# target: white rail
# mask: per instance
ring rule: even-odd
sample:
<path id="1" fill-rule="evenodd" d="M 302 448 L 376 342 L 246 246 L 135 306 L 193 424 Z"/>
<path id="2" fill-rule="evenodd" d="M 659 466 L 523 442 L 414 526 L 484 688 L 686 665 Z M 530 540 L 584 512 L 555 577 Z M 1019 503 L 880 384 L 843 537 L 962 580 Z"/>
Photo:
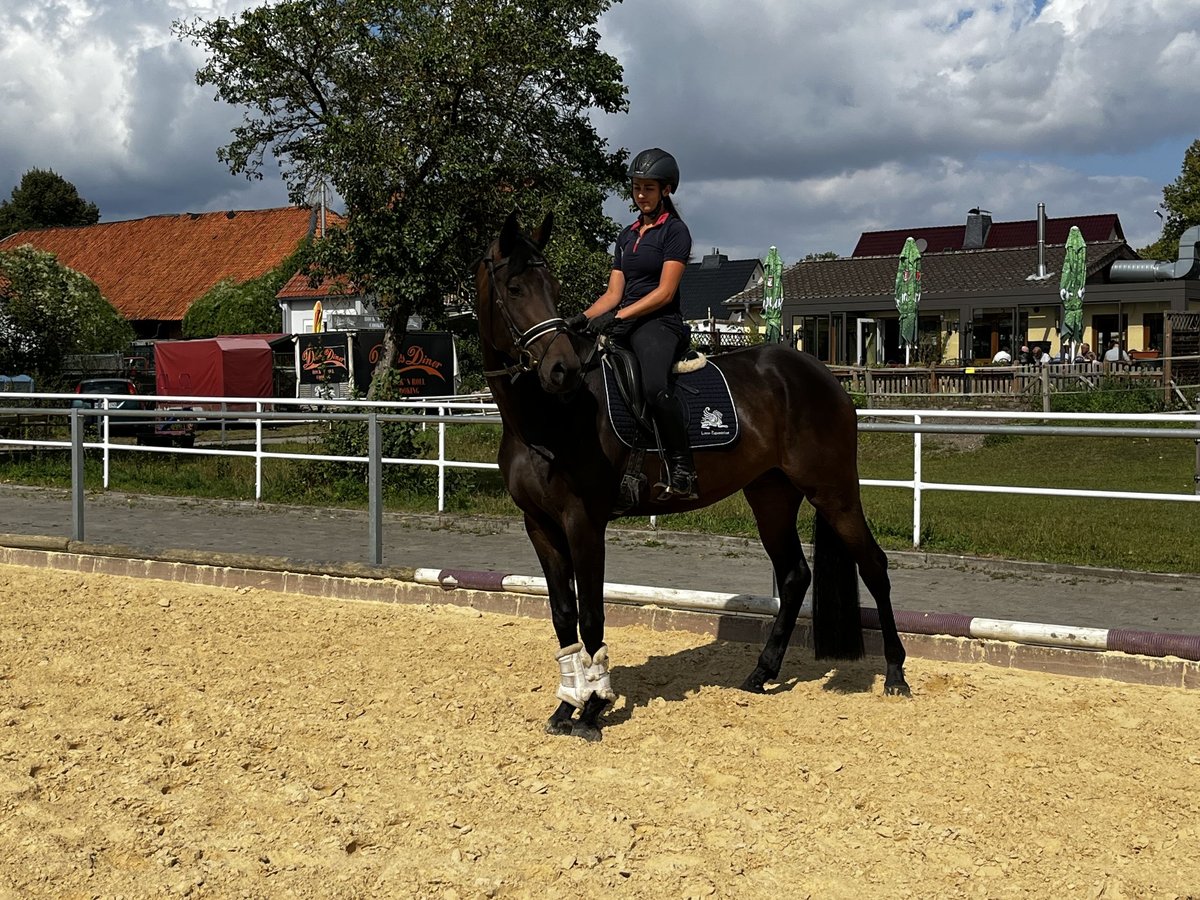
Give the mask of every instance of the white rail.
<path id="1" fill-rule="evenodd" d="M 446 426 L 479 423 L 500 426 L 497 407 L 483 397 L 445 397 L 396 402 L 302 398 L 247 398 L 141 395 L 136 399 L 157 404 L 157 410 L 110 410 L 111 395 L 30 393 L 21 395 L 22 406 L 0 406 L 0 418 L 33 414 L 70 421 L 72 412 L 63 401 L 93 400 L 97 408 L 77 410 L 80 415 L 100 419 L 99 440 L 81 442 L 82 448 L 102 450 L 104 488 L 108 487 L 112 452 L 174 453 L 184 455 L 253 458 L 255 467 L 255 500 L 262 499 L 262 470 L 265 459 L 373 463 L 369 457 L 271 451 L 264 447 L 263 423 L 348 420 L 411 421 L 438 427 L 436 458 L 379 457 L 378 464 L 430 466 L 438 468 L 438 511 L 446 509 L 446 472 L 451 469 L 498 469 L 497 463 L 457 460 L 447 457 Z M 1200 413 L 1052 413 L 987 410 L 905 410 L 859 409 L 860 430 L 913 433 L 912 477 L 904 479 L 861 479 L 862 486 L 909 489 L 913 495 L 913 547 L 920 547 L 923 494 L 930 491 L 1043 495 L 1046 487 L 926 481 L 922 473 L 924 433 L 984 433 L 1089 436 L 1115 435 L 1197 441 L 1195 493 L 1055 488 L 1055 496 L 1165 502 L 1200 502 Z M 112 420 L 156 420 L 166 415 L 174 419 L 220 422 L 223 443 L 227 422 L 253 420 L 253 448 L 140 446 L 109 441 Z M 72 448 L 72 440 L 34 440 L 26 438 L 0 438 L 0 447 Z M 1081 423 L 1101 423 L 1086 429 Z"/>

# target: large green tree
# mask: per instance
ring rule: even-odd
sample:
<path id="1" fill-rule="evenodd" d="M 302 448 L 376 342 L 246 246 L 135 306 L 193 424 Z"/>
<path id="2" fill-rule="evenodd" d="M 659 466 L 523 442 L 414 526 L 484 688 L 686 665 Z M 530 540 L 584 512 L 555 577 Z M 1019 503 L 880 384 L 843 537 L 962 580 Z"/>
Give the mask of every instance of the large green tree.
<path id="1" fill-rule="evenodd" d="M 233 172 L 260 178 L 267 155 L 276 156 L 293 201 L 301 201 L 318 182 L 328 182 L 347 203 L 347 222 L 315 247 L 315 272 L 348 275 L 359 288 L 376 296 L 388 331 L 381 368 L 393 362 L 395 341 L 414 312 L 436 325 L 443 320 L 447 296 L 469 292 L 470 267 L 512 209 L 519 209 L 531 224 L 550 208 L 557 212 L 553 263 L 564 282 L 564 312 L 580 308 L 603 289 L 609 263 L 606 250 L 616 228 L 600 209 L 605 195 L 623 182 L 624 151 L 610 152 L 591 122 L 591 111 L 615 113 L 626 108 L 621 66 L 601 50 L 595 23 L 612 0 L 287 0 L 233 17 L 175 23 L 178 35 L 205 48 L 209 61 L 197 74 L 198 84 L 215 87 L 217 98 L 244 108 L 243 120 L 219 155 Z"/>
<path id="2" fill-rule="evenodd" d="M 12 191 L 10 200 L 0 201 L 0 238 L 22 230 L 42 227 L 94 225 L 99 219 L 98 207 L 82 198 L 73 184 L 54 171 L 34 168 L 26 172 Z"/>
<path id="3" fill-rule="evenodd" d="M 59 263 L 54 255 L 27 245 L 0 253 L 0 372 L 36 374 L 45 378 L 54 378 L 62 372 L 64 355 L 122 352 L 135 337 L 133 329 L 102 295 L 98 287 L 86 276 Z"/>
<path id="4" fill-rule="evenodd" d="M 1179 239 L 1185 230 L 1200 223 L 1200 139 L 1196 139 L 1185 152 L 1180 174 L 1172 183 L 1164 186 L 1162 208 L 1166 213 L 1162 234 L 1158 241 L 1138 251 L 1143 257 L 1164 260 L 1174 260 L 1178 258 Z"/>

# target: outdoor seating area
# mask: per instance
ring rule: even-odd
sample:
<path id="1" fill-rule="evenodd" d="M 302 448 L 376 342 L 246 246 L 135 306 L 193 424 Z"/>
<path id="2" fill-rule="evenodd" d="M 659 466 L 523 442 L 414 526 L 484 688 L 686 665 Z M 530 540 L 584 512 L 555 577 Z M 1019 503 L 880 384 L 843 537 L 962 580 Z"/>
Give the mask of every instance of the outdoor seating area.
<path id="1" fill-rule="evenodd" d="M 868 405 L 886 405 L 894 398 L 924 397 L 926 402 L 985 398 L 996 405 L 1032 405 L 1040 397 L 1045 402 L 1055 394 L 1082 393 L 1104 389 L 1150 389 L 1161 393 L 1167 404 L 1195 408 L 1200 389 L 1200 356 L 1162 358 L 1156 351 L 1153 356 L 1135 357 L 1129 362 L 1106 362 L 971 366 L 947 365 L 897 367 L 830 366 L 831 370 L 849 393 L 863 397 Z"/>

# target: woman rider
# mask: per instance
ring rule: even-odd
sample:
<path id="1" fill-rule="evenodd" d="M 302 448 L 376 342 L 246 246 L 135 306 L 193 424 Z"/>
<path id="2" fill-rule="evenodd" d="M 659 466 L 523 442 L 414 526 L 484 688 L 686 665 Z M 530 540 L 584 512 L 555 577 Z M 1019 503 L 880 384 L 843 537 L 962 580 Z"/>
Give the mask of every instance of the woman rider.
<path id="1" fill-rule="evenodd" d="M 634 202 L 640 214 L 637 221 L 622 230 L 617 239 L 613 267 L 606 292 L 585 311 L 588 330 L 618 339 L 630 347 L 638 360 L 644 391 L 667 463 L 668 476 L 657 499 L 696 498 L 696 473 L 690 448 L 684 406 L 673 395 L 668 381 L 670 372 L 685 343 L 687 333 L 681 315 L 679 285 L 691 253 L 692 237 L 670 198 L 679 185 L 679 168 L 673 155 L 654 147 L 635 155 L 628 170 Z"/>

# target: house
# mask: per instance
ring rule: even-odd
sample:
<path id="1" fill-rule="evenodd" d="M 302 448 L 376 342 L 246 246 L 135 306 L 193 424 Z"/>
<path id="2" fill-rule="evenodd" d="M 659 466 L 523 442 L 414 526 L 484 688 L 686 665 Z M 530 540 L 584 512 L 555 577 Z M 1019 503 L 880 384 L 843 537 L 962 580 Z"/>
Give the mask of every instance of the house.
<path id="1" fill-rule="evenodd" d="M 132 324 L 139 338 L 180 338 L 182 320 L 189 306 L 222 279 L 249 280 L 267 273 L 295 251 L 302 241 L 313 236 L 319 225 L 318 211 L 305 206 L 258 210 L 171 214 L 87 226 L 34 229 L 15 233 L 0 240 L 0 251 L 28 244 L 55 255 L 61 263 L 90 277 L 113 306 Z"/>
<path id="2" fill-rule="evenodd" d="M 276 295 L 282 314 L 282 329 L 285 333 L 298 334 L 313 332 L 318 308 L 320 312 L 320 329 L 326 331 L 354 331 L 360 329 L 383 329 L 383 323 L 378 314 L 374 298 L 357 288 L 344 278 L 324 279 L 314 286 L 307 275 L 299 272 L 288 280 Z"/>
<path id="3" fill-rule="evenodd" d="M 761 312 L 761 285 L 763 278 L 763 263 L 757 259 L 731 260 L 716 247 L 711 253 L 705 255 L 699 263 L 688 263 L 680 284 L 682 318 L 690 325 L 697 339 L 711 346 L 720 345 L 722 338 L 728 335 L 743 341 L 749 328 L 758 328 L 755 316 Z M 734 295 L 747 298 L 735 304 L 729 302 Z M 712 336 L 706 341 L 700 337 L 704 333 Z"/>
<path id="4" fill-rule="evenodd" d="M 800 348 L 831 364 L 880 364 L 903 361 L 894 291 L 899 253 L 907 236 L 923 238 L 918 360 L 976 364 L 988 363 L 1002 346 L 1012 351 L 1024 343 L 1039 342 L 1053 355 L 1060 351 L 1058 327 L 1063 312 L 1058 287 L 1069 226 L 1079 223 L 1087 245 L 1083 340 L 1100 349 L 1114 338 L 1129 350 L 1164 350 L 1164 313 L 1200 309 L 1200 267 L 1174 266 L 1183 277 L 1167 277 L 1139 269 L 1148 266 L 1126 242 L 1116 214 L 1046 219 L 994 224 L 984 212 L 971 209 L 964 225 L 863 233 L 852 257 L 798 262 L 784 271 L 783 328 Z M 730 303 L 761 301 L 761 286 L 732 298 Z"/>
<path id="5" fill-rule="evenodd" d="M 993 223 L 989 210 L 974 208 L 969 210 L 964 224 L 957 225 L 865 232 L 861 234 L 852 256 L 899 256 L 907 237 L 912 236 L 922 252 L 946 252 L 958 250 L 1011 248 L 1035 246 L 1038 240 L 1037 219 Z M 1125 237 L 1117 215 L 1112 213 L 1074 217 L 1046 218 L 1044 238 L 1047 245 L 1064 246 L 1072 225 L 1079 227 L 1086 243 L 1124 241 Z"/>

